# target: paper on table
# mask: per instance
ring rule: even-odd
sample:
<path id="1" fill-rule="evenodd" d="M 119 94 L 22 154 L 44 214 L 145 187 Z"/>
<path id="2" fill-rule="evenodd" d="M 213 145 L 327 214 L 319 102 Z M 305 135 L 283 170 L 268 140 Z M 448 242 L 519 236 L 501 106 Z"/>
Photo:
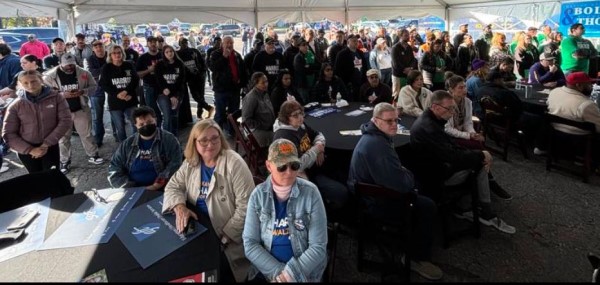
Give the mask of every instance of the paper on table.
<path id="1" fill-rule="evenodd" d="M 354 136 L 358 136 L 362 135 L 361 131 L 359 130 L 340 130 L 339 133 L 343 136 L 347 136 L 351 135 Z"/>
<path id="2" fill-rule="evenodd" d="M 358 116 L 364 114 L 365 112 L 361 110 L 356 110 L 349 112 L 344 115 L 348 116 Z"/>
<path id="3" fill-rule="evenodd" d="M 540 92 L 538 93 L 548 94 L 549 95 L 551 91 L 550 89 L 545 89 L 537 92 Z"/>
<path id="4" fill-rule="evenodd" d="M 401 130 L 403 129 L 398 129 L 397 132 L 397 134 L 402 135 L 406 135 L 410 136 L 410 130 L 405 130 L 407 129 Z"/>
<path id="5" fill-rule="evenodd" d="M 373 109 L 373 107 L 367 106 L 361 106 L 359 109 L 363 111 L 372 111 Z"/>

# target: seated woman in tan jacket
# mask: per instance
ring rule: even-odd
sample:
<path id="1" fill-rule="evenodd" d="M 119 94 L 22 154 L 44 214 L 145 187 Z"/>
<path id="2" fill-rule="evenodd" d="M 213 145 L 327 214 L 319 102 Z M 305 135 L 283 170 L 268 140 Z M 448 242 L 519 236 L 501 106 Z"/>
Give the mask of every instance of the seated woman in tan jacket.
<path id="1" fill-rule="evenodd" d="M 195 124 L 191 132 L 184 152 L 185 160 L 180 168 L 171 178 L 165 188 L 162 213 L 174 211 L 176 218 L 176 227 L 179 232 L 183 232 L 189 218 L 198 219 L 197 213 L 208 216 L 219 239 L 225 247 L 224 252 L 235 280 L 227 280 L 227 274 L 228 268 L 220 268 L 222 282 L 245 282 L 250 264 L 244 254 L 242 235 L 246 214 L 248 199 L 255 186 L 252 175 L 247 165 L 241 156 L 230 148 L 222 131 L 218 124 L 213 119 L 205 119 Z M 186 201 L 196 206 L 193 210 L 186 207 Z"/>

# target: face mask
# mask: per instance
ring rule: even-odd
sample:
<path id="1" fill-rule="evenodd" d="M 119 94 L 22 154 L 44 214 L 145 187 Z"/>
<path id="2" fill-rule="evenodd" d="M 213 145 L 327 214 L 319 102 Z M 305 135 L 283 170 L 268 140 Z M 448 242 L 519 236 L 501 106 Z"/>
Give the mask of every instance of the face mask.
<path id="1" fill-rule="evenodd" d="M 138 133 L 143 136 L 145 137 L 149 137 L 153 135 L 156 131 L 157 127 L 156 124 L 149 124 L 139 128 L 138 129 Z"/>

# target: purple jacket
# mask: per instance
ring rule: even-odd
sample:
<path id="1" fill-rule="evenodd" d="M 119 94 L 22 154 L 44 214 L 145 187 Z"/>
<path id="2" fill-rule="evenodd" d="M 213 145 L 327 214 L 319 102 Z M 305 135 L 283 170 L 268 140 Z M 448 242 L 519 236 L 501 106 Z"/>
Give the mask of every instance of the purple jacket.
<path id="1" fill-rule="evenodd" d="M 21 154 L 28 154 L 31 149 L 44 143 L 49 146 L 56 145 L 69 129 L 73 123 L 68 105 L 64 97 L 59 95 L 57 91 L 47 87 L 43 87 L 41 94 L 36 97 L 34 102 L 26 95 L 24 89 L 17 92 L 18 98 L 9 107 L 3 123 L 3 128 L 2 137 L 11 148 Z"/>

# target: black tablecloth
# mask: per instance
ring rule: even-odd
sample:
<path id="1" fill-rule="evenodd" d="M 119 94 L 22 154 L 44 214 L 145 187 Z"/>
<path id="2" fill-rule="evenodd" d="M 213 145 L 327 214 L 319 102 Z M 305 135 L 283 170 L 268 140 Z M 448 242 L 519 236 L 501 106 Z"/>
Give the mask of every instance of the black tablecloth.
<path id="1" fill-rule="evenodd" d="M 339 131 L 342 130 L 359 130 L 361 125 L 367 122 L 371 119 L 373 111 L 368 111 L 358 116 L 345 116 L 346 113 L 359 109 L 361 105 L 372 107 L 374 106 L 365 103 L 353 102 L 348 106 L 340 108 L 340 112 L 329 114 L 317 119 L 306 114 L 305 120 L 305 124 L 318 131 L 322 132 L 326 139 L 326 148 L 334 150 L 340 150 L 353 151 L 361 136 L 342 136 Z M 409 142 L 409 136 L 405 135 L 397 135 L 393 137 L 395 148 Z M 416 118 L 413 117 L 403 116 L 400 123 L 409 130 Z"/>
<path id="2" fill-rule="evenodd" d="M 105 268 L 109 282 L 167 282 L 171 280 L 210 270 L 217 270 L 219 265 L 219 244 L 213 229 L 207 218 L 200 216 L 200 222 L 209 230 L 144 270 L 121 242 L 116 234 L 105 244 L 48 250 L 31 252 L 0 263 L 0 282 L 43 282 L 78 281 L 82 278 Z M 83 193 L 52 199 L 46 232 L 46 239 L 83 203 L 86 197 Z M 149 201 L 159 196 L 162 192 L 145 191 L 135 206 Z"/>
<path id="3" fill-rule="evenodd" d="M 534 87 L 528 97 L 529 98 L 525 98 L 525 89 L 515 90 L 514 91 L 519 97 L 521 99 L 524 111 L 539 115 L 543 115 L 547 110 L 547 102 L 548 94 L 542 93 L 543 88 L 535 86 Z"/>

